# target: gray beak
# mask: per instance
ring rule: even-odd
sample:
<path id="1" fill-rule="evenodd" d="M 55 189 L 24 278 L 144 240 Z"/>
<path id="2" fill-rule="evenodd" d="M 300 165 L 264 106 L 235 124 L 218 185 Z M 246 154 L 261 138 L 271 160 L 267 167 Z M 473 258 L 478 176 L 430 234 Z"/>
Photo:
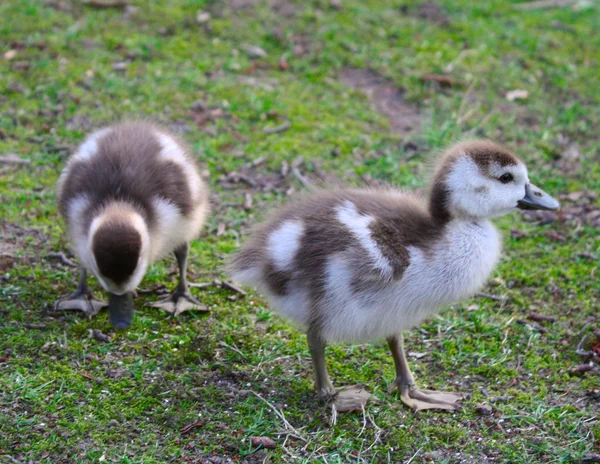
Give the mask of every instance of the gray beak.
<path id="1" fill-rule="evenodd" d="M 526 210 L 558 210 L 560 206 L 559 202 L 551 196 L 530 182 L 525 185 L 525 197 L 521 200 L 518 201 L 517 207 Z"/>
<path id="2" fill-rule="evenodd" d="M 109 304 L 108 308 L 111 324 L 117 329 L 124 329 L 130 326 L 133 321 L 134 314 L 133 293 L 129 292 L 122 295 L 109 294 Z"/>

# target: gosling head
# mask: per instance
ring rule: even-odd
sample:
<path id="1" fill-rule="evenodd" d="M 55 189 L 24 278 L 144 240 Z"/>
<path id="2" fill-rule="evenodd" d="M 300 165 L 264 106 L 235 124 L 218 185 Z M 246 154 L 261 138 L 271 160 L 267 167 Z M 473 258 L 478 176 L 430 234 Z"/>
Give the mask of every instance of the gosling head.
<path id="1" fill-rule="evenodd" d="M 559 202 L 530 182 L 525 164 L 507 149 L 487 140 L 474 140 L 453 145 L 441 158 L 434 176 L 430 202 L 431 213 L 444 221 L 452 218 L 475 219 L 483 219 L 496 217 L 509 213 L 517 208 L 555 210 L 559 208 Z"/>
<path id="2" fill-rule="evenodd" d="M 103 287 L 109 294 L 109 313 L 113 327 L 122 328 L 129 326 L 133 318 L 133 292 L 142 280 L 147 270 L 150 259 L 150 241 L 146 223 L 140 214 L 130 205 L 123 203 L 112 203 L 100 214 L 93 219 L 90 228 L 87 249 L 88 265 Z"/>

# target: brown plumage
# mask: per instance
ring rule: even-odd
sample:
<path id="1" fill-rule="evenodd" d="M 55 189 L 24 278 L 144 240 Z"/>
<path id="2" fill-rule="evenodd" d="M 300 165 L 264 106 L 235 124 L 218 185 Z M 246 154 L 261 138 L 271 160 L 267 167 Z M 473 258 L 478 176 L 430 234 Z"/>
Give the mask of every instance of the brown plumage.
<path id="1" fill-rule="evenodd" d="M 351 342 L 387 338 L 395 362 L 397 377 L 393 385 L 400 389 L 402 401 L 416 409 L 436 408 L 457 409 L 460 395 L 420 391 L 415 385 L 403 351 L 402 330 L 412 327 L 444 306 L 473 294 L 484 284 L 500 255 L 500 239 L 489 219 L 510 212 L 525 203 L 532 207 L 551 209 L 558 207 L 557 201 L 530 185 L 525 166 L 508 150 L 489 141 L 473 141 L 457 144 L 449 149 L 438 159 L 427 199 L 395 190 L 350 190 L 322 191 L 308 195 L 278 210 L 252 232 L 250 237 L 230 262 L 229 271 L 235 280 L 255 287 L 267 297 L 271 305 L 307 331 L 308 342 L 315 370 L 317 391 L 325 396 L 335 391 L 328 377 L 324 356 L 325 343 L 340 341 Z"/>
<path id="2" fill-rule="evenodd" d="M 199 174 L 197 163 L 183 142 L 162 127 L 144 122 L 125 122 L 91 133 L 68 162 L 58 183 L 58 199 L 59 209 L 65 220 L 74 249 L 82 264 L 82 277 L 77 291 L 67 299 L 57 302 L 58 309 L 77 309 L 94 316 L 103 304 L 91 296 L 86 281 L 86 271 L 90 269 L 110 295 L 109 309 L 112 323 L 117 327 L 126 327 L 132 322 L 133 310 L 131 294 L 142 279 L 149 265 L 174 251 L 178 261 L 180 273 L 180 284 L 175 292 L 156 306 L 176 314 L 191 308 L 204 309 L 187 291 L 185 271 L 189 242 L 197 236 L 208 212 L 208 191 Z"/>

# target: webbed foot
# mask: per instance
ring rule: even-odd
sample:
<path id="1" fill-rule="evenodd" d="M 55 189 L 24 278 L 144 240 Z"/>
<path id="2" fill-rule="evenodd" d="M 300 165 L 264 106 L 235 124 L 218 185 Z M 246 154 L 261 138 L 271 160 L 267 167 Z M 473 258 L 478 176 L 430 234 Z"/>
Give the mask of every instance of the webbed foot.
<path id="1" fill-rule="evenodd" d="M 90 290 L 86 288 L 87 289 L 78 289 L 71 294 L 57 300 L 54 305 L 55 310 L 65 311 L 74 310 L 83 312 L 90 318 L 98 314 L 101 309 L 108 306 L 108 302 L 95 298 Z"/>
<path id="2" fill-rule="evenodd" d="M 166 311 L 174 316 L 177 316 L 182 313 L 189 310 L 193 310 L 207 312 L 209 311 L 208 307 L 196 299 L 187 291 L 181 291 L 177 290 L 171 294 L 162 297 L 156 302 L 152 304 L 152 306 Z"/>
<path id="3" fill-rule="evenodd" d="M 430 390 L 420 390 L 414 383 L 410 384 L 405 383 L 404 379 L 397 377 L 388 390 L 388 393 L 392 393 L 395 388 L 399 389 L 401 401 L 415 411 L 430 409 L 434 409 L 449 410 L 453 411 L 463 409 L 458 401 L 464 398 L 463 394 L 450 392 L 442 392 Z"/>

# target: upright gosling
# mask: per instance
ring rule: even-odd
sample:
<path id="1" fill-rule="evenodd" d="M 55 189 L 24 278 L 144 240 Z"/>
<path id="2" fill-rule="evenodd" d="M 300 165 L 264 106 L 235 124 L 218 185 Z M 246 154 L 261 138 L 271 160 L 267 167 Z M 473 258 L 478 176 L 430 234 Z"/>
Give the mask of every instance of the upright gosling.
<path id="1" fill-rule="evenodd" d="M 176 315 L 188 309 L 207 309 L 188 293 L 186 277 L 186 264 L 190 241 L 197 237 L 208 213 L 208 191 L 200 176 L 195 162 L 184 145 L 165 129 L 145 122 L 127 122 L 99 130 L 88 136 L 75 154 L 71 156 L 60 177 L 57 188 L 59 209 L 65 220 L 74 251 L 79 259 L 81 268 L 80 282 L 74 293 L 56 303 L 56 308 L 62 310 L 80 310 L 92 317 L 107 304 L 93 296 L 87 284 L 87 270 L 92 272 L 109 295 L 108 309 L 112 325 L 117 328 L 126 328 L 133 322 L 133 293 L 150 265 L 173 251 L 178 262 L 180 279 L 176 290 L 154 305 Z"/>
<path id="2" fill-rule="evenodd" d="M 499 259 L 501 247 L 500 235 L 488 219 L 509 213 L 517 208 L 554 210 L 560 206 L 556 200 L 530 183 L 525 165 L 508 150 L 485 139 L 456 144 L 446 151 L 437 163 L 428 199 L 422 199 L 410 193 L 392 190 L 342 190 L 316 193 L 281 209 L 255 231 L 248 241 L 232 259 L 229 269 L 233 278 L 241 283 L 256 287 L 265 294 L 272 306 L 305 329 L 315 371 L 316 389 L 322 397 L 335 392 L 328 375 L 324 356 L 326 344 L 334 342 L 360 342 L 386 338 L 395 364 L 396 378 L 390 389 L 399 388 L 402 402 L 414 409 L 459 409 L 460 394 L 420 390 L 416 385 L 404 352 L 402 331 L 415 326 L 447 305 L 472 295 L 482 287 Z"/>

